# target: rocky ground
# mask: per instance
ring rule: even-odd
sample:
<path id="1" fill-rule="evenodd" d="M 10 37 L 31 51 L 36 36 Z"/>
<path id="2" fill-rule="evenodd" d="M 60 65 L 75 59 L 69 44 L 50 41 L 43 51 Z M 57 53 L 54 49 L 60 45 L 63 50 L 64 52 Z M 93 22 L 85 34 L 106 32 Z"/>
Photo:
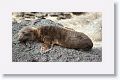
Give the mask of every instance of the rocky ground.
<path id="1" fill-rule="evenodd" d="M 16 20 L 19 19 L 19 18 L 15 19 L 13 16 L 12 27 L 12 61 L 15 62 L 101 62 L 102 60 L 102 56 L 101 35 L 101 27 L 102 29 L 101 22 L 101 18 L 99 13 L 99 15 L 93 14 L 89 14 L 89 17 L 87 14 L 87 17 L 81 14 L 85 14 L 83 13 L 78 13 L 80 14 L 74 13 L 71 14 L 73 15 L 67 13 L 60 15 L 62 14 L 57 15 L 57 13 L 55 14 L 50 13 L 48 18 L 48 14 L 44 14 L 42 13 L 40 17 L 40 18 L 32 20 L 33 19 L 25 19 L 24 17 L 20 17 L 20 21 Z M 86 33 L 93 41 L 94 42 L 94 46 L 92 50 L 90 51 L 85 51 L 65 48 L 58 46 L 54 46 L 54 48 L 50 51 L 45 53 L 41 53 L 40 51 L 41 43 L 28 41 L 27 43 L 23 44 L 19 43 L 18 39 L 18 35 L 17 34 L 20 29 L 24 27 L 29 26 L 37 27 L 40 25 L 51 25 L 56 26 L 65 27 L 69 26 L 69 28 L 73 28 L 74 30 Z M 76 28 L 76 24 L 77 26 L 79 28 Z M 31 16 L 26 16 L 29 17 Z M 21 16 L 21 13 L 20 15 Z"/>

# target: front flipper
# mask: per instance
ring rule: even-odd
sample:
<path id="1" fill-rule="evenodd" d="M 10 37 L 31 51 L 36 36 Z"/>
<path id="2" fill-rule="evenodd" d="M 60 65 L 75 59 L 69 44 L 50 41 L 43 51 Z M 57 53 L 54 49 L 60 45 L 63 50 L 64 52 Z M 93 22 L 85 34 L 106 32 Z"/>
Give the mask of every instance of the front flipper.
<path id="1" fill-rule="evenodd" d="M 49 36 L 45 36 L 43 39 L 44 42 L 41 48 L 41 50 L 44 54 L 45 53 L 49 51 L 52 50 L 53 47 L 52 40 Z"/>
<path id="2" fill-rule="evenodd" d="M 52 50 L 53 46 L 52 46 L 48 44 L 45 44 L 45 43 L 41 46 L 41 50 L 39 50 L 43 53 L 45 53 L 51 50 Z"/>

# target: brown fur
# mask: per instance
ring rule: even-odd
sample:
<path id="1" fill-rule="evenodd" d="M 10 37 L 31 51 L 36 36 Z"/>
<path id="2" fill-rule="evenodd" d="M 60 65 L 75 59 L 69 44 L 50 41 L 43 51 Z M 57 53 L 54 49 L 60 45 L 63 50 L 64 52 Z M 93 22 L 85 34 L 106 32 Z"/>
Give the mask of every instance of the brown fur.
<path id="1" fill-rule="evenodd" d="M 66 29 L 68 28 L 63 28 L 55 26 L 40 26 L 39 28 L 27 27 L 25 27 L 19 31 L 18 36 L 19 34 L 19 40 L 22 42 L 28 40 L 38 40 L 38 41 L 43 43 L 43 47 L 42 48 L 43 50 L 47 50 L 52 46 L 55 44 L 56 44 L 63 47 L 77 49 L 90 50 L 93 46 L 93 44 L 91 40 L 88 36 L 83 33 L 74 31 L 75 30 Z"/>

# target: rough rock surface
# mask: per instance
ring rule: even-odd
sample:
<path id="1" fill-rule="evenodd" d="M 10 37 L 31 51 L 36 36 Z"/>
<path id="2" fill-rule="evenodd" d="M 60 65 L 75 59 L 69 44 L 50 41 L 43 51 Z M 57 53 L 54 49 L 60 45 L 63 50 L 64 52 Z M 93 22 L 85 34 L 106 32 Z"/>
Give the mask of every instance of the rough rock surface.
<path id="1" fill-rule="evenodd" d="M 35 27 L 41 25 L 55 25 L 63 27 L 61 24 L 53 22 L 53 21 L 45 19 L 39 19 L 35 21 L 34 20 L 34 24 L 32 24 L 32 21 L 27 20 L 29 21 L 23 20 L 23 21 L 19 23 L 15 22 L 12 23 L 12 61 L 15 62 L 98 62 L 102 61 L 102 48 L 100 47 L 92 47 L 94 48 L 90 51 L 81 51 L 80 49 L 80 51 L 72 49 L 65 48 L 58 46 L 54 46 L 54 48 L 50 51 L 42 54 L 40 51 L 41 43 L 28 41 L 27 43 L 23 44 L 19 43 L 18 39 L 18 35 L 17 34 L 20 29 L 27 26 L 31 26 L 30 25 Z"/>

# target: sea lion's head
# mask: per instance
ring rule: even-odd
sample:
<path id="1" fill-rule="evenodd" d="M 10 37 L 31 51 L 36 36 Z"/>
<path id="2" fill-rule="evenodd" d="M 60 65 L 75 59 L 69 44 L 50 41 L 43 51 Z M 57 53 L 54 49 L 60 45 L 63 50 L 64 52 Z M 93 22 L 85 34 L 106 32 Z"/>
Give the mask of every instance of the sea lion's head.
<path id="1" fill-rule="evenodd" d="M 24 42 L 28 40 L 35 40 L 35 32 L 36 28 L 30 27 L 25 27 L 21 29 L 18 33 L 18 39 L 20 42 Z"/>

